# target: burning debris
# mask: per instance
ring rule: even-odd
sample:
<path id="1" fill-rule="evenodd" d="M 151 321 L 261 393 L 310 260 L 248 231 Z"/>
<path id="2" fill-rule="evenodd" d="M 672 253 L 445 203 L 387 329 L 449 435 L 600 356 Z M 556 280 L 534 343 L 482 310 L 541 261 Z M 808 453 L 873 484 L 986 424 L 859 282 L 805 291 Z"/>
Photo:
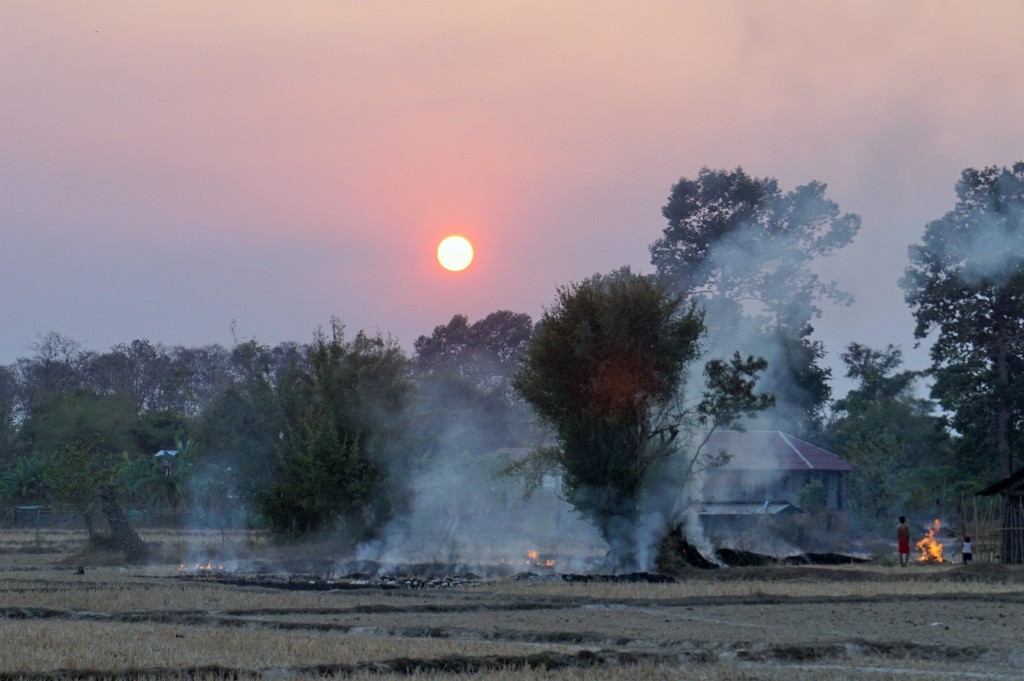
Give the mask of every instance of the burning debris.
<path id="1" fill-rule="evenodd" d="M 526 565 L 530 567 L 544 568 L 549 569 L 554 568 L 555 560 L 549 556 L 539 554 L 536 550 L 532 550 L 527 553 L 527 558 Z"/>
<path id="2" fill-rule="evenodd" d="M 216 564 L 207 559 L 206 563 L 199 562 L 192 566 L 188 566 L 184 563 L 180 563 L 175 573 L 180 574 L 192 574 L 196 575 L 213 574 L 224 574 L 230 571 L 234 571 L 234 568 L 228 568 L 221 564 Z"/>
<path id="3" fill-rule="evenodd" d="M 259 562 L 241 561 L 237 559 L 210 557 L 193 557 L 185 558 L 178 566 L 175 573 L 180 576 L 197 576 L 226 575 L 244 572 L 265 571 L 266 567 Z"/>
<path id="4" fill-rule="evenodd" d="M 180 563 L 174 574 L 175 578 L 186 580 L 212 581 L 222 584 L 294 590 L 327 591 L 370 588 L 377 589 L 439 589 L 472 586 L 481 582 L 481 577 L 469 571 L 453 569 L 451 565 L 440 563 L 385 565 L 371 561 L 353 561 L 337 563 L 332 560 L 311 560 L 296 559 L 270 562 L 258 561 L 199 561 L 194 564 Z"/>
<path id="5" fill-rule="evenodd" d="M 916 548 L 920 551 L 919 562 L 931 562 L 940 563 L 944 562 L 943 555 L 943 546 L 937 537 L 938 533 L 941 528 L 941 523 L 939 519 L 935 519 L 923 538 L 915 544 Z"/>
<path id="6" fill-rule="evenodd" d="M 358 574 L 342 576 L 328 580 L 320 575 L 281 575 L 223 572 L 201 573 L 190 573 L 186 572 L 175 577 L 188 580 L 214 581 L 218 584 L 245 587 L 267 588 L 294 591 L 340 591 L 362 589 L 394 590 L 403 589 L 444 589 L 472 587 L 481 583 L 481 579 L 477 575 L 469 574 L 429 578 L 418 576 L 389 576 Z"/>

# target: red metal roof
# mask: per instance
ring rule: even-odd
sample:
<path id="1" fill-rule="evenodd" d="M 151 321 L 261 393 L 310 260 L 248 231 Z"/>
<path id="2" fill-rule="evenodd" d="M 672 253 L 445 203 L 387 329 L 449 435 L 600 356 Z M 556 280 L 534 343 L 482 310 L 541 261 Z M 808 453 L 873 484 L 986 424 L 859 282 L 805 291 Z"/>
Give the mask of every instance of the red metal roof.
<path id="1" fill-rule="evenodd" d="M 717 430 L 711 435 L 706 446 L 709 453 L 725 450 L 730 458 L 724 470 L 812 470 L 853 471 L 854 467 L 834 454 L 781 431 L 749 431 Z"/>

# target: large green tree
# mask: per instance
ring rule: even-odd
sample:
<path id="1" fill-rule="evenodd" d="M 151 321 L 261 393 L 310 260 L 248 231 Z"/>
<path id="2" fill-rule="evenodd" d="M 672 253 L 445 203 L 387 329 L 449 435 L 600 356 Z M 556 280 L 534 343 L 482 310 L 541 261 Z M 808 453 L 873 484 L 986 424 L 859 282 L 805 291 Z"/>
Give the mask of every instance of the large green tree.
<path id="1" fill-rule="evenodd" d="M 27 442 L 26 447 L 32 451 L 48 456 L 66 445 L 74 445 L 105 453 L 129 452 L 133 454 L 140 454 L 136 434 L 137 414 L 129 398 L 120 394 L 99 395 L 88 389 L 76 389 L 55 397 L 32 411 L 22 424 L 21 435 Z"/>
<path id="2" fill-rule="evenodd" d="M 561 472 L 566 499 L 597 526 L 609 545 L 609 568 L 618 569 L 635 565 L 636 551 L 634 536 L 641 509 L 641 493 L 653 469 L 683 449 L 691 429 L 711 429 L 714 423 L 765 405 L 766 399 L 752 394 L 753 379 L 764 364 L 755 360 L 711 363 L 708 368 L 709 387 L 698 407 L 687 409 L 681 402 L 681 392 L 691 365 L 699 357 L 703 320 L 697 308 L 652 279 L 624 269 L 610 275 L 597 275 L 583 282 L 558 289 L 555 304 L 545 312 L 528 347 L 523 367 L 515 379 L 515 386 L 553 431 L 556 445 L 539 449 L 535 458 Z"/>
<path id="3" fill-rule="evenodd" d="M 301 534 L 328 529 L 343 530 L 345 539 L 362 540 L 391 518 L 404 496 L 405 449 L 401 446 L 407 436 L 402 419 L 410 388 L 406 359 L 400 347 L 391 339 L 359 333 L 347 341 L 342 323 L 333 319 L 330 334 L 319 329 L 309 350 L 305 370 L 277 387 L 284 421 L 270 479 L 260 495 L 260 507 L 276 530 L 284 534 Z"/>
<path id="4" fill-rule="evenodd" d="M 673 186 L 663 214 L 668 222 L 661 237 L 650 246 L 653 265 L 677 292 L 699 299 L 705 310 L 709 348 L 726 356 L 735 349 L 768 357 L 769 367 L 760 386 L 778 396 L 774 418 L 778 425 L 803 435 L 818 428 L 830 394 L 828 369 L 822 365 L 824 347 L 812 338 L 812 320 L 821 314 L 821 302 L 848 303 L 851 298 L 830 281 L 822 280 L 811 266 L 812 261 L 829 255 L 851 242 L 861 223 L 855 214 L 841 214 L 837 205 L 825 196 L 826 185 L 815 181 L 783 193 L 776 179 L 751 177 L 743 169 L 717 170 L 702 168 L 695 179 L 683 178 Z"/>
<path id="5" fill-rule="evenodd" d="M 78 443 L 67 443 L 62 445 L 47 458 L 44 479 L 51 491 L 54 503 L 60 507 L 73 510 L 81 515 L 86 525 L 90 544 L 94 541 L 96 534 L 95 519 L 100 509 L 99 492 L 101 485 L 110 483 L 114 474 L 113 462 L 114 458 L 110 453 L 95 450 L 89 446 Z"/>
<path id="6" fill-rule="evenodd" d="M 993 476 L 1007 476 L 1021 464 L 1024 427 L 1024 161 L 1007 168 L 965 169 L 956 185 L 957 202 L 952 210 L 926 226 L 922 242 L 909 247 L 909 264 L 900 283 L 916 320 L 915 336 L 922 339 L 934 336 L 931 352 L 932 393 L 952 415 L 952 424 L 961 435 L 961 465 L 972 471 Z"/>
<path id="7" fill-rule="evenodd" d="M 906 513 L 944 514 L 954 510 L 957 492 L 962 490 L 954 476 L 953 445 L 942 418 L 935 413 L 935 403 L 917 396 L 916 385 L 921 372 L 901 370 L 902 352 L 893 346 L 880 350 L 852 342 L 842 356 L 847 376 L 858 384 L 834 404 L 834 418 L 824 433 L 824 444 L 855 466 L 855 470 L 850 476 L 851 507 L 864 521 L 888 524 L 893 517 Z"/>
<path id="8" fill-rule="evenodd" d="M 101 507 L 111 523 L 110 512 L 121 513 L 117 501 L 131 496 L 128 481 L 119 474 L 119 461 L 148 462 L 153 453 L 140 451 L 137 435 L 137 414 L 130 397 L 119 393 L 100 395 L 86 388 L 76 388 L 66 392 L 57 394 L 31 411 L 22 426 L 21 433 L 25 450 L 34 452 L 32 456 L 22 458 L 26 465 L 38 464 L 42 466 L 44 482 L 54 504 L 77 510 L 85 520 L 91 541 L 95 538 L 94 518 Z M 106 488 L 107 504 L 100 503 L 100 494 Z"/>
<path id="9" fill-rule="evenodd" d="M 286 419 L 279 393 L 279 386 L 298 385 L 303 380 L 301 368 L 275 371 L 270 349 L 254 341 L 249 341 L 235 347 L 231 354 L 231 377 L 226 387 L 206 405 L 196 426 L 195 437 L 202 452 L 196 459 L 232 469 L 236 477 L 234 491 L 243 502 L 257 508 L 265 491 L 272 482 L 275 462 L 282 447 L 281 435 L 286 429 Z"/>

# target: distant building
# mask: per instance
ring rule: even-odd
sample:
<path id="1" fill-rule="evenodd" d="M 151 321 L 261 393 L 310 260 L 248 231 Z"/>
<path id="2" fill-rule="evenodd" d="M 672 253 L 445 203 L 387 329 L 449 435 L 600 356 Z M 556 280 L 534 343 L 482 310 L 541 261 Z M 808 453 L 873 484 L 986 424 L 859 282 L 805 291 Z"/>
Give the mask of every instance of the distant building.
<path id="1" fill-rule="evenodd" d="M 725 465 L 708 471 L 704 487 L 704 501 L 699 512 L 706 516 L 777 515 L 800 512 L 800 496 L 805 487 L 814 480 L 820 481 L 825 491 L 825 510 L 832 512 L 845 511 L 847 503 L 847 476 L 855 467 L 832 453 L 781 431 L 748 431 L 718 430 L 712 434 L 706 446 L 708 453 L 725 452 L 729 458 Z"/>
<path id="2" fill-rule="evenodd" d="M 172 462 L 176 460 L 179 450 L 174 449 L 166 450 L 162 449 L 155 453 L 154 456 L 162 460 L 164 464 L 164 475 L 169 476 L 173 475 L 173 467 Z"/>
<path id="3" fill-rule="evenodd" d="M 824 491 L 825 526 L 830 526 L 835 516 L 845 511 L 847 503 L 847 477 L 854 467 L 833 453 L 780 431 L 744 431 L 718 430 L 711 435 L 704 451 L 711 454 L 726 452 L 727 464 L 706 471 L 702 500 L 695 501 L 706 531 L 720 539 L 745 533 L 761 518 L 786 525 L 785 516 L 804 513 L 800 503 L 801 491 L 814 480 L 819 480 Z M 416 515 L 421 518 L 449 519 L 447 527 L 487 539 L 528 534 L 545 545 L 559 545 L 574 537 L 595 535 L 593 527 L 563 499 L 560 476 L 545 475 L 533 496 L 523 499 L 521 480 L 486 476 L 461 491 L 421 488 L 417 498 L 440 508 L 422 508 Z M 531 450 L 509 448 L 500 451 L 507 457 L 517 461 L 529 455 Z"/>

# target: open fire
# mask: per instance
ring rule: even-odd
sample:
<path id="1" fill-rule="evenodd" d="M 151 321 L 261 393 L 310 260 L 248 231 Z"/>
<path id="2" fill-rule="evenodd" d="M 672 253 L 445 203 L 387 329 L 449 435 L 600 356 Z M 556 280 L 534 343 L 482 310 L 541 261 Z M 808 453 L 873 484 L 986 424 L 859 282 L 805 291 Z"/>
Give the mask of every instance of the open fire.
<path id="1" fill-rule="evenodd" d="M 528 551 L 526 564 L 532 567 L 553 568 L 555 563 L 554 559 L 544 556 L 542 556 L 535 550 Z"/>
<path id="2" fill-rule="evenodd" d="M 209 560 L 205 563 L 197 563 L 193 566 L 187 566 L 183 563 L 179 564 L 177 571 L 179 573 L 204 574 L 218 574 L 226 572 L 225 566 L 219 564 L 215 564 Z"/>
<path id="3" fill-rule="evenodd" d="M 924 537 L 915 544 L 916 548 L 920 551 L 919 562 L 935 562 L 940 563 L 944 562 L 943 555 L 943 546 L 937 538 L 937 534 L 941 528 L 941 523 L 939 519 L 935 519 Z"/>

